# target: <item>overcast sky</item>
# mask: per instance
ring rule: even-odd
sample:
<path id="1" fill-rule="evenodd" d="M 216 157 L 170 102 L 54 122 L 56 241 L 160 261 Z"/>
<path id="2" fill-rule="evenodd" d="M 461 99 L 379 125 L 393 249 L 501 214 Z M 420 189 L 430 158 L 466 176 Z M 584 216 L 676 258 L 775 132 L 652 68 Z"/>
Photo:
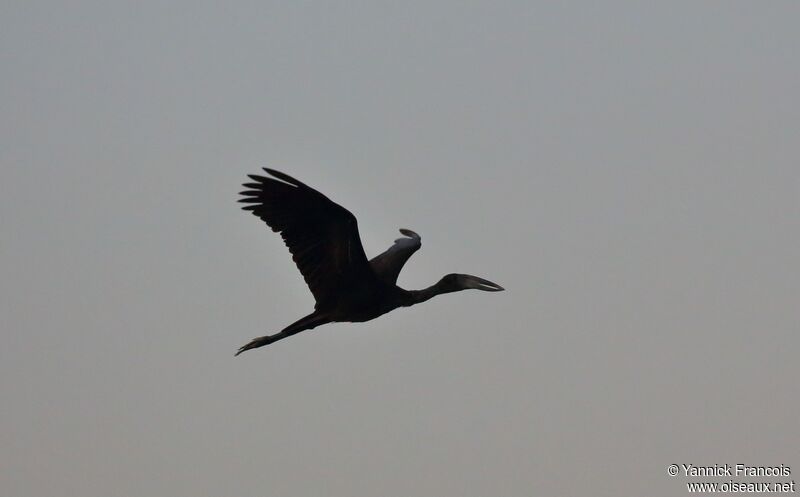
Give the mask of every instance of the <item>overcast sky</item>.
<path id="1" fill-rule="evenodd" d="M 0 494 L 17 497 L 377 496 L 684 495 L 688 478 L 666 474 L 669 463 L 790 465 L 793 475 L 766 481 L 800 479 L 799 429 L 800 255 L 800 4 L 793 2 L 308 2 L 9 2 L 0 7 L 0 213 Z M 235 204 L 240 183 L 267 165 L 312 185 L 356 214 L 368 257 L 387 248 L 403 226 L 421 233 L 424 245 L 401 273 L 400 286 L 421 289 L 450 271 L 474 274 L 502 284 L 508 291 L 454 293 L 364 324 L 330 324 L 235 358 L 234 351 L 253 337 L 273 333 L 313 310 L 313 300 L 280 238 Z"/>

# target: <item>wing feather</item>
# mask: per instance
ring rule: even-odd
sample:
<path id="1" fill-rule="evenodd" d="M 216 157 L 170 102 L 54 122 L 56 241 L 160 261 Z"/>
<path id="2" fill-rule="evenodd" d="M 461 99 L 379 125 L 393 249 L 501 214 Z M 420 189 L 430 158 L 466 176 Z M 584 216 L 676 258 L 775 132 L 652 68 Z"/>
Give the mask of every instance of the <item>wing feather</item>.
<path id="1" fill-rule="evenodd" d="M 396 239 L 393 245 L 379 255 L 370 260 L 370 265 L 375 273 L 384 281 L 391 284 L 396 284 L 397 279 L 403 267 L 408 260 L 421 246 L 421 237 L 416 233 L 407 229 L 400 229 L 400 233 L 406 237 Z"/>
<path id="2" fill-rule="evenodd" d="M 325 302 L 335 297 L 344 284 L 371 271 L 365 255 L 358 231 L 356 218 L 345 208 L 335 203 L 319 192 L 286 174 L 270 169 L 264 168 L 271 177 L 248 175 L 253 181 L 242 185 L 248 189 L 241 192 L 240 202 L 246 204 L 242 208 L 251 212 L 262 220 L 274 231 L 280 233 L 296 264 L 315 299 L 317 309 Z"/>

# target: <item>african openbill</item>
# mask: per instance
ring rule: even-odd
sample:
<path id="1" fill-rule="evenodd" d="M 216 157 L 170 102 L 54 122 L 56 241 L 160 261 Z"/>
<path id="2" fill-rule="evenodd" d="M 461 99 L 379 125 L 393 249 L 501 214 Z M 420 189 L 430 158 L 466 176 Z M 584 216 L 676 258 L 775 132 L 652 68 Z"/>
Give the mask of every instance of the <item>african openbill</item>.
<path id="1" fill-rule="evenodd" d="M 331 322 L 361 322 L 370 320 L 399 307 L 405 307 L 426 301 L 436 295 L 468 289 L 491 291 L 503 291 L 503 287 L 484 279 L 466 274 L 448 274 L 435 284 L 422 290 L 405 290 L 395 284 L 403 266 L 413 253 L 421 247 L 421 237 L 412 230 L 400 229 L 404 237 L 396 240 L 386 251 L 368 261 L 360 239 L 356 219 L 351 212 L 332 201 L 322 194 L 288 175 L 272 169 L 264 168 L 271 177 L 248 175 L 254 182 L 243 184 L 248 189 L 239 193 L 243 196 L 239 201 L 249 205 L 242 207 L 262 219 L 272 230 L 281 234 L 316 301 L 314 312 L 290 325 L 277 334 L 256 338 L 238 350 L 237 355 L 247 350 L 267 345 L 300 332 Z"/>

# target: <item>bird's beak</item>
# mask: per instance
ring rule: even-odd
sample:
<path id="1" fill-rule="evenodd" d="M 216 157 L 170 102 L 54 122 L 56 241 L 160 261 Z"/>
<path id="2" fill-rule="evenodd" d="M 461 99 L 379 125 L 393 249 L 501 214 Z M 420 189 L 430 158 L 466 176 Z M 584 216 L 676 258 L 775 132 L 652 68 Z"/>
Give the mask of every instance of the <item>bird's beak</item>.
<path id="1" fill-rule="evenodd" d="M 465 275 L 465 281 L 464 281 L 466 288 L 475 289 L 486 291 L 502 291 L 505 289 L 497 284 L 485 279 L 478 277 L 469 275 Z"/>

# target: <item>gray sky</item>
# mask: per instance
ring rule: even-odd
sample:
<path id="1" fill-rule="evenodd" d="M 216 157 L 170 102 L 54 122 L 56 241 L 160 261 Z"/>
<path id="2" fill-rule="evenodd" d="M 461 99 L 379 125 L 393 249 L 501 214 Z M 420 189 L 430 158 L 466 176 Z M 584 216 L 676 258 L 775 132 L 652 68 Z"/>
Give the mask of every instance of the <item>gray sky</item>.
<path id="1" fill-rule="evenodd" d="M 570 3 L 378 2 L 11 2 L 0 7 L 0 206 L 3 236 L 0 246 L 0 494 L 11 496 L 291 496 L 684 495 L 688 478 L 667 476 L 670 463 L 788 465 L 800 480 L 798 367 L 800 215 L 800 63 L 800 6 L 795 2 Z M 275 332 L 312 310 L 313 301 L 280 238 L 235 204 L 240 182 L 263 166 L 276 167 L 317 188 L 356 214 L 368 256 L 384 250 L 405 226 L 423 235 L 423 246 L 399 277 L 405 288 L 425 287 L 447 272 L 476 273 L 508 288 L 504 293 L 463 292 L 360 324 L 331 324 L 233 359 L 235 350 L 254 336 Z"/>

